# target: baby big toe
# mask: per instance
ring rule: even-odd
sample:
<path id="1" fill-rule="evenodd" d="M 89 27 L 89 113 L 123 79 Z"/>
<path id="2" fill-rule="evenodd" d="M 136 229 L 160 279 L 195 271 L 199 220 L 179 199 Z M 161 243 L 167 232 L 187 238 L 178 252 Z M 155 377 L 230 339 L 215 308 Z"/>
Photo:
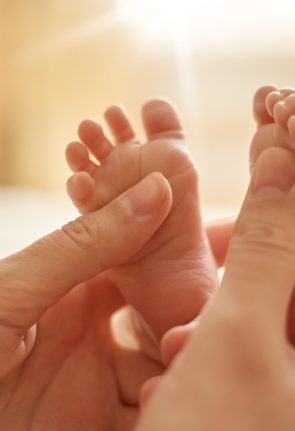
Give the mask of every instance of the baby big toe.
<path id="1" fill-rule="evenodd" d="M 184 138 L 184 134 L 185 135 L 180 117 L 176 109 L 173 104 L 165 100 L 159 99 L 155 99 L 149 101 L 145 103 L 142 109 L 142 118 L 148 141 L 149 140 L 153 140 L 162 137 L 180 139 Z"/>

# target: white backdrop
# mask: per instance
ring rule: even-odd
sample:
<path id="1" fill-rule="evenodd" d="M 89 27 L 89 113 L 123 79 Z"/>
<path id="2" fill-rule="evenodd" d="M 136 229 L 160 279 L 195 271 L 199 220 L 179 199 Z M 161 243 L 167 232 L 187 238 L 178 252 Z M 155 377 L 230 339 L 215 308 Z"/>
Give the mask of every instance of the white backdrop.
<path id="1" fill-rule="evenodd" d="M 42 191 L 27 189 L 5 188 L 0 188 L 0 258 L 12 253 L 28 245 L 33 241 L 62 226 L 63 224 L 77 216 L 77 212 L 73 207 L 66 195 L 50 193 Z"/>

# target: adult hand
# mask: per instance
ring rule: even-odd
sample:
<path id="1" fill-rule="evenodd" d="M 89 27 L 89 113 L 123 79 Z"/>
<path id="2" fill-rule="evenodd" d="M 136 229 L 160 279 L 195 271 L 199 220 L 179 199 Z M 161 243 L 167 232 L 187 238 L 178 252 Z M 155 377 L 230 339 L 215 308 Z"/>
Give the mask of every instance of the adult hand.
<path id="1" fill-rule="evenodd" d="M 167 334 L 162 343 L 162 354 L 167 363 L 171 362 L 171 368 L 163 377 L 149 382 L 143 390 L 144 409 L 136 430 L 141 431 L 179 430 L 194 431 L 217 430 L 238 431 L 290 431 L 295 429 L 295 413 L 294 409 L 295 395 L 295 359 L 294 350 L 290 343 L 290 334 L 287 330 L 287 318 L 291 300 L 291 318 L 294 307 L 292 303 L 295 275 L 295 230 L 294 226 L 295 204 L 295 156 L 286 150 L 279 148 L 271 148 L 262 153 L 258 160 L 244 204 L 237 222 L 227 257 L 225 274 L 220 288 L 191 333 L 182 351 L 175 357 L 175 353 L 179 348 L 179 334 L 173 333 Z"/>
<path id="2" fill-rule="evenodd" d="M 51 430 L 73 431 L 78 430 L 111 429 L 126 430 L 131 428 L 138 409 L 138 396 L 140 387 L 147 378 L 160 373 L 163 367 L 142 353 L 123 350 L 114 341 L 110 327 L 110 316 L 125 303 L 117 291 L 105 278 L 96 275 L 111 267 L 121 264 L 130 257 L 144 244 L 160 225 L 169 211 L 171 203 L 171 192 L 167 181 L 159 174 L 153 174 L 107 206 L 93 214 L 81 217 L 17 254 L 0 261 L 0 431 Z"/>

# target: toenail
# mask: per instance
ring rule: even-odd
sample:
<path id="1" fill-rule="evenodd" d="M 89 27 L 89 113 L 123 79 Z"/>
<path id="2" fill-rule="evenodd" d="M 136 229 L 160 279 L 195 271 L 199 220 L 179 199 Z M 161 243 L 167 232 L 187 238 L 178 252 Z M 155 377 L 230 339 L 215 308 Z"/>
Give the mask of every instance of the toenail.
<path id="1" fill-rule="evenodd" d="M 285 109 L 286 107 L 286 102 L 284 101 L 278 101 L 276 105 L 281 108 Z"/>

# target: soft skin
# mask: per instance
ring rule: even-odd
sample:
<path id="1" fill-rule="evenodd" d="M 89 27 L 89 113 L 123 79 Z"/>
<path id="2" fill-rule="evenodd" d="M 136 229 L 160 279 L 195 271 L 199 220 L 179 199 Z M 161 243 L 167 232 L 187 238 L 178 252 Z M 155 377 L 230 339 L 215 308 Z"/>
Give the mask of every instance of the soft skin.
<path id="1" fill-rule="evenodd" d="M 227 257 L 225 274 L 220 288 L 195 328 L 189 330 L 190 334 L 183 337 L 184 347 L 175 358 L 175 352 L 181 349 L 180 335 L 176 332 L 167 334 L 162 343 L 162 352 L 166 362 L 171 364 L 170 370 L 163 377 L 146 384 L 142 398 L 145 406 L 135 431 L 165 430 L 208 431 L 222 430 L 231 431 L 291 431 L 295 429 L 294 401 L 295 397 L 295 362 L 294 349 L 289 340 L 286 325 L 295 279 L 295 231 L 294 227 L 295 205 L 295 157 L 292 152 L 282 148 L 269 148 L 260 155 L 254 168 L 252 180 L 235 229 Z"/>
<path id="2" fill-rule="evenodd" d="M 84 120 L 80 125 L 78 131 L 80 140 L 69 145 L 66 152 L 68 163 L 75 173 L 68 181 L 68 192 L 80 212 L 84 214 L 98 209 L 137 183 L 148 174 L 155 171 L 162 173 L 169 182 L 173 196 L 171 210 L 165 221 L 157 232 L 144 247 L 123 265 L 108 272 L 108 276 L 116 285 L 127 302 L 132 304 L 148 324 L 157 344 L 165 332 L 176 325 L 187 323 L 197 315 L 217 287 L 216 267 L 209 245 L 201 214 L 197 171 L 186 143 L 185 132 L 180 116 L 172 103 L 162 99 L 152 99 L 142 106 L 142 122 L 147 140 L 143 144 L 137 137 L 131 121 L 123 107 L 116 105 L 110 107 L 105 113 L 106 121 L 113 136 L 113 140 L 109 139 L 100 124 L 93 120 Z"/>
<path id="3" fill-rule="evenodd" d="M 97 212 L 81 217 L 22 251 L 0 262 L 0 422 L 2 431 L 44 431 L 48 430 L 75 431 L 96 429 L 126 431 L 132 429 L 139 412 L 139 396 L 142 385 L 149 379 L 162 373 L 164 367 L 149 354 L 150 339 L 145 327 L 134 329 L 133 309 L 128 307 L 119 292 L 101 272 L 121 264 L 140 249 L 166 218 L 171 206 L 171 190 L 167 181 L 159 174 L 152 174 L 139 184 Z M 231 223 L 210 226 L 207 231 L 218 262 L 222 263 L 231 233 Z M 119 346 L 114 339 L 110 324 L 110 316 L 124 305 L 127 311 L 120 322 L 128 338 L 137 344 L 137 350 L 127 350 Z"/>
<path id="4" fill-rule="evenodd" d="M 171 207 L 171 192 L 168 182 L 159 174 L 152 174 L 139 184 L 97 212 L 81 217 L 22 251 L 1 261 L 0 268 L 0 421 L 2 431 L 41 431 L 51 430 L 74 431 L 99 429 L 104 430 L 130 430 L 137 415 L 139 390 L 144 381 L 162 371 L 162 366 L 140 351 L 128 351 L 121 348 L 115 343 L 110 330 L 109 317 L 115 310 L 124 305 L 124 301 L 116 289 L 101 276 L 96 275 L 111 267 L 119 265 L 140 249 L 165 219 Z"/>

